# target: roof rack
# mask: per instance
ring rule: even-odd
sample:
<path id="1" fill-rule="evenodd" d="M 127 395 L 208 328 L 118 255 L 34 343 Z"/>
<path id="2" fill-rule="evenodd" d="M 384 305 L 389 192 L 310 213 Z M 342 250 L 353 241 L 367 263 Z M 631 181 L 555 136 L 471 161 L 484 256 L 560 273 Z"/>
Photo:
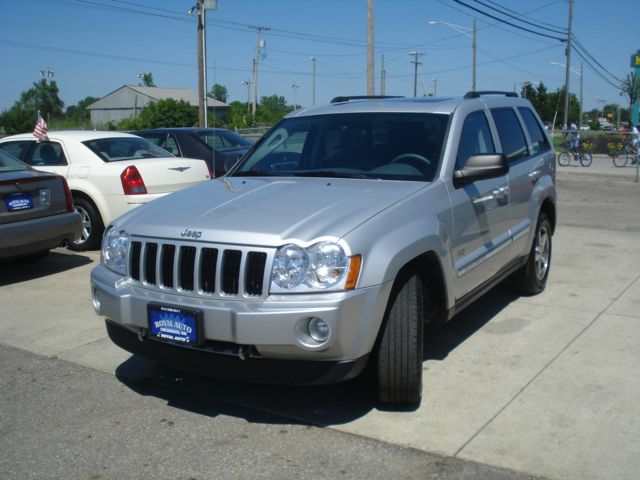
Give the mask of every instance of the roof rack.
<path id="1" fill-rule="evenodd" d="M 380 95 L 378 96 L 374 95 L 370 96 L 366 95 L 358 95 L 354 96 L 338 96 L 332 99 L 330 103 L 342 103 L 354 100 L 380 99 L 397 98 L 404 98 L 401 96 L 386 96 Z"/>
<path id="2" fill-rule="evenodd" d="M 464 94 L 464 99 L 468 99 L 479 98 L 484 95 L 504 95 L 508 97 L 518 97 L 518 94 L 516 92 L 504 91 L 471 91 Z"/>

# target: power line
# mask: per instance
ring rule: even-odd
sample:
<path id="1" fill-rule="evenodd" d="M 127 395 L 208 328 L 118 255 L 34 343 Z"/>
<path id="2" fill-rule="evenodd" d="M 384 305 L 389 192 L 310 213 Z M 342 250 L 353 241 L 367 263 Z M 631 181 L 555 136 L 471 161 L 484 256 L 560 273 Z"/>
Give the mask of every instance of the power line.
<path id="1" fill-rule="evenodd" d="M 547 34 L 540 32 L 515 24 L 479 9 L 460 0 L 453 0 L 454 2 L 459 4 L 476 12 L 493 19 L 497 21 L 508 25 L 514 28 L 534 34 L 543 37 L 554 39 L 563 42 L 565 41 L 565 39 Z"/>
<path id="2" fill-rule="evenodd" d="M 515 12 L 511 14 L 500 9 L 492 6 L 482 1 L 478 0 L 472 0 L 488 8 L 509 18 L 515 19 L 517 21 L 523 23 L 545 30 L 558 34 L 566 34 L 566 30 L 559 27 L 553 28 L 549 28 L 536 23 L 531 22 L 523 19 L 519 13 Z"/>
<path id="3" fill-rule="evenodd" d="M 502 5 L 494 1 L 490 0 L 484 0 L 488 3 L 492 4 L 521 18 L 527 18 L 533 21 L 534 20 L 541 25 L 545 25 L 549 27 L 560 31 L 566 33 L 566 29 L 562 27 L 545 22 L 538 19 L 534 19 L 528 15 L 531 13 L 541 10 L 549 6 L 562 2 L 564 0 L 554 0 L 541 6 L 527 12 L 519 12 Z"/>
<path id="4" fill-rule="evenodd" d="M 605 72 L 618 82 L 622 83 L 621 79 L 617 77 L 601 64 L 591 55 L 577 38 L 575 35 L 571 35 L 577 47 L 596 64 Z"/>

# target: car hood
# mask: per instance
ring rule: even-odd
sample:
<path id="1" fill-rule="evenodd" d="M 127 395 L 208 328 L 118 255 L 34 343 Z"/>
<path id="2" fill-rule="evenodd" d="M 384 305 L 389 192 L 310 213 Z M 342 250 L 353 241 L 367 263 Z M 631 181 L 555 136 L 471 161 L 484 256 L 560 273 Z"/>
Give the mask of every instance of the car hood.
<path id="1" fill-rule="evenodd" d="M 224 177 L 163 197 L 136 209 L 117 220 L 115 225 L 133 235 L 247 245 L 278 246 L 288 242 L 312 242 L 321 239 L 339 239 L 366 220 L 425 186 L 423 182 L 410 182 L 354 179 L 300 178 L 267 178 Z"/>

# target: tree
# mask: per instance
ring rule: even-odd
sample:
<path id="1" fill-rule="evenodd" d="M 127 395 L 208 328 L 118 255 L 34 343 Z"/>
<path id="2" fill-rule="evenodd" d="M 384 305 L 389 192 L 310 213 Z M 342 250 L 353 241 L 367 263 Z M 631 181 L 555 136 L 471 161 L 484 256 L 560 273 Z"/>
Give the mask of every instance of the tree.
<path id="1" fill-rule="evenodd" d="M 215 83 L 217 84 L 214 84 L 209 94 L 219 101 L 225 103 L 227 102 L 228 96 L 227 88 L 225 86 Z"/>
<path id="2" fill-rule="evenodd" d="M 90 96 L 88 96 L 81 100 L 75 105 L 67 107 L 65 114 L 65 118 L 66 120 L 80 124 L 84 122 L 88 122 L 90 119 L 90 112 L 87 107 L 98 100 L 98 98 Z"/>
<path id="3" fill-rule="evenodd" d="M 138 118 L 128 119 L 124 120 L 118 124 L 118 129 L 142 129 L 168 127 L 190 127 L 198 125 L 198 108 L 189 104 L 183 100 L 177 101 L 173 99 L 167 99 L 150 103 L 141 110 Z"/>
<path id="4" fill-rule="evenodd" d="M 32 88 L 21 93 L 19 100 L 15 102 L 11 109 L 3 112 L 0 116 L 0 127 L 3 127 L 8 134 L 20 133 L 32 130 L 37 119 L 37 114 L 38 110 L 46 121 L 63 117 L 63 112 L 64 104 L 58 95 L 59 91 L 55 81 L 47 82 L 44 78 L 38 82 L 34 82 Z"/>
<path id="5" fill-rule="evenodd" d="M 258 106 L 256 114 L 256 120 L 260 123 L 271 125 L 275 124 L 278 121 L 286 114 L 293 110 L 293 106 L 287 106 L 286 100 L 283 96 L 273 95 L 268 97 L 265 96 L 261 97 L 260 105 Z"/>
<path id="6" fill-rule="evenodd" d="M 631 112 L 635 103 L 640 95 L 640 78 L 633 72 L 627 74 L 621 85 L 620 90 L 620 95 L 623 95 L 627 97 L 629 101 L 629 111 Z"/>
<path id="7" fill-rule="evenodd" d="M 140 77 L 141 79 L 142 85 L 148 87 L 156 87 L 156 86 L 153 79 L 153 75 L 151 72 L 145 73 L 147 72 L 143 72 Z"/>
<path id="8" fill-rule="evenodd" d="M 227 124 L 228 128 L 232 129 L 239 128 L 246 128 L 250 127 L 251 123 L 251 116 L 247 109 L 246 103 L 238 101 L 233 101 L 230 105 L 229 109 L 227 113 Z"/>

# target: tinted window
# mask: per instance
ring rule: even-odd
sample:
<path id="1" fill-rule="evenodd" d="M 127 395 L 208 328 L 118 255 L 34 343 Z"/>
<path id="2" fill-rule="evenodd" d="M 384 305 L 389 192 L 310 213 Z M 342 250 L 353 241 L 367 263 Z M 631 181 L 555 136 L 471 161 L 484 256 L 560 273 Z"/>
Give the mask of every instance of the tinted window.
<path id="1" fill-rule="evenodd" d="M 7 142 L 0 144 L 0 150 L 4 151 L 11 155 L 24 161 L 28 148 L 32 144 L 36 141 L 26 140 L 22 141 L 15 141 Z"/>
<path id="2" fill-rule="evenodd" d="M 336 176 L 405 180 L 431 181 L 435 175 L 440 160 L 443 141 L 449 117 L 445 114 L 372 113 L 360 114 L 338 114 L 309 117 L 300 117 L 285 119 L 266 137 L 259 144 L 232 175 L 259 175 Z"/>
<path id="3" fill-rule="evenodd" d="M 501 109 L 492 109 L 491 111 L 497 128 L 503 151 L 508 161 L 512 162 L 524 157 L 528 156 L 528 150 L 524 134 L 514 110 L 510 108 L 503 108 Z"/>
<path id="4" fill-rule="evenodd" d="M 532 111 L 528 108 L 520 107 L 519 111 L 521 115 L 532 142 L 533 152 L 534 155 L 551 149 L 546 136 Z"/>
<path id="5" fill-rule="evenodd" d="M 251 142 L 245 138 L 232 132 L 224 131 L 208 131 L 206 130 L 197 132 L 197 136 L 208 145 L 218 151 L 226 151 L 240 149 L 245 149 L 253 145 Z"/>
<path id="6" fill-rule="evenodd" d="M 0 151 L 0 172 L 15 171 L 27 170 L 30 168 L 15 157 L 4 152 Z"/>
<path id="7" fill-rule="evenodd" d="M 461 135 L 456 163 L 456 168 L 460 168 L 464 166 L 469 157 L 478 154 L 495 153 L 495 148 L 491 134 L 490 128 L 484 112 L 478 111 L 471 114 L 465 119 Z"/>
<path id="8" fill-rule="evenodd" d="M 32 152 L 29 156 L 26 162 L 33 166 L 64 166 L 68 164 L 62 148 L 60 144 L 53 142 L 41 142 L 36 144 Z"/>
<path id="9" fill-rule="evenodd" d="M 112 137 L 81 142 L 106 162 L 119 161 L 148 158 L 167 157 L 173 157 L 170 153 L 142 138 L 132 137 Z"/>

